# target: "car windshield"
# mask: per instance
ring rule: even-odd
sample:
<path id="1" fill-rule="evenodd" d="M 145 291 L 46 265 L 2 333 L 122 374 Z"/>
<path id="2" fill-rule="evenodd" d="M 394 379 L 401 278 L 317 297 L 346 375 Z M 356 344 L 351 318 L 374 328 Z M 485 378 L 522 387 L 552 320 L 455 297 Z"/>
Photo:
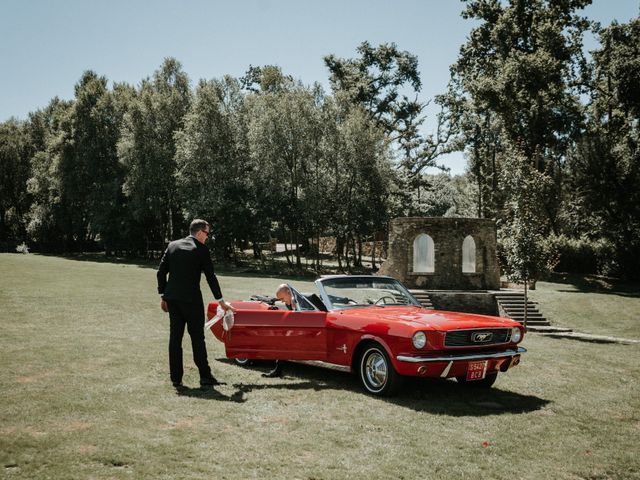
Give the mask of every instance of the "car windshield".
<path id="1" fill-rule="evenodd" d="M 318 309 L 311 303 L 309 299 L 299 292 L 292 286 L 289 284 L 287 284 L 292 294 L 292 305 L 295 311 L 313 311 Z"/>
<path id="2" fill-rule="evenodd" d="M 325 302 L 330 302 L 330 309 L 340 309 L 376 305 L 380 306 L 399 305 L 420 305 L 402 284 L 395 279 L 380 277 L 355 277 L 346 277 L 328 278 L 317 281 Z"/>

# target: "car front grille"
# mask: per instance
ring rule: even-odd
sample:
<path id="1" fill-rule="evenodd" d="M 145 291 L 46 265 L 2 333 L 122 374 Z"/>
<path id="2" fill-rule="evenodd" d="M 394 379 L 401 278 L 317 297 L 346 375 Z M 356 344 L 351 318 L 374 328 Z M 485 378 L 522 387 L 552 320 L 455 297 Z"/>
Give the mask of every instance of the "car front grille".
<path id="1" fill-rule="evenodd" d="M 481 346 L 500 344 L 509 342 L 511 329 L 505 328 L 496 328 L 494 329 L 481 329 L 461 330 L 447 331 L 445 338 L 445 347 Z"/>

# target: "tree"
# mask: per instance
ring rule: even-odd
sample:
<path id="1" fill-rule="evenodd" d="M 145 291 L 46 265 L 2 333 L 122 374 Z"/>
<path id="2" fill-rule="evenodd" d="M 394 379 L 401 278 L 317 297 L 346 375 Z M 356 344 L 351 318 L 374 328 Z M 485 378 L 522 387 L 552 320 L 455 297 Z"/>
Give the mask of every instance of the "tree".
<path id="1" fill-rule="evenodd" d="M 136 91 L 133 86 L 123 83 L 115 83 L 110 94 L 111 102 L 111 113 L 113 120 L 113 126 L 116 131 L 116 165 L 112 167 L 114 175 L 112 186 L 118 185 L 113 192 L 116 195 L 110 196 L 109 208 L 105 210 L 104 214 L 94 226 L 98 231 L 107 255 L 114 254 L 122 254 L 132 250 L 132 240 L 138 231 L 128 200 L 124 193 L 123 188 L 125 180 L 125 170 L 117 154 L 117 145 L 120 140 L 124 123 L 124 118 L 136 96 Z"/>
<path id="2" fill-rule="evenodd" d="M 168 57 L 151 78 L 143 81 L 124 118 L 124 123 L 118 147 L 118 156 L 125 169 L 124 191 L 136 228 L 132 233 L 132 239 L 139 238 L 142 242 L 137 246 L 141 251 L 162 250 L 166 241 L 174 238 L 176 234 L 184 230 L 185 222 L 178 200 L 176 188 L 175 133 L 183 127 L 184 117 L 192 100 L 189 80 L 178 61 Z"/>
<path id="3" fill-rule="evenodd" d="M 344 119 L 338 123 L 333 137 L 329 137 L 326 153 L 327 169 L 325 174 L 330 181 L 326 187 L 326 202 L 330 212 L 330 228 L 336 237 L 339 267 L 343 269 L 342 260 L 346 261 L 346 269 L 351 271 L 351 266 L 362 266 L 362 244 L 365 239 L 386 228 L 390 211 L 390 193 L 395 176 L 391 161 L 387 136 L 383 130 L 372 121 L 367 112 L 360 108 L 353 108 Z"/>
<path id="4" fill-rule="evenodd" d="M 439 114 L 436 134 L 426 136 L 419 130 L 425 119 L 423 113 L 425 104 L 419 102 L 417 98 L 421 85 L 417 57 L 406 51 L 399 50 L 395 43 L 383 44 L 374 49 L 368 42 L 363 42 L 357 49 L 360 58 L 350 59 L 342 59 L 332 55 L 325 56 L 324 61 L 330 72 L 330 82 L 336 98 L 346 111 L 352 106 L 359 106 L 364 108 L 389 137 L 401 156 L 402 165 L 408 170 L 417 173 L 428 167 L 435 165 L 435 159 L 440 155 L 449 151 L 448 141 L 452 133 L 449 129 L 447 114 L 443 113 Z M 413 99 L 401 92 L 412 91 Z"/>
<path id="5" fill-rule="evenodd" d="M 286 91 L 262 91 L 247 100 L 249 111 L 248 134 L 250 154 L 256 167 L 255 175 L 260 175 L 261 180 L 255 184 L 258 203 L 262 205 L 267 216 L 280 222 L 282 229 L 282 239 L 297 246 L 306 242 L 311 229 L 307 209 L 303 198 L 305 189 L 314 184 L 310 180 L 310 173 L 320 154 L 320 135 L 321 127 L 317 91 L 298 84 L 288 86 Z M 296 246 L 295 257 L 297 269 L 302 267 L 300 249 Z"/>
<path id="6" fill-rule="evenodd" d="M 216 235 L 216 246 L 226 258 L 233 254 L 235 243 L 244 240 L 251 240 L 257 243 L 260 235 L 268 229 L 268 220 L 261 215 L 255 201 L 252 177 L 256 174 L 248 152 L 244 97 L 241 92 L 240 82 L 228 76 L 220 80 L 200 81 L 196 89 L 194 102 L 185 118 L 185 127 L 176 134 L 177 186 L 185 214 L 190 218 L 198 217 L 211 219 L 212 229 Z"/>
<path id="7" fill-rule="evenodd" d="M 403 213 L 408 216 L 428 216 L 437 217 L 441 216 L 448 217 L 454 216 L 473 217 L 476 208 L 471 187 L 466 177 L 462 176 L 451 176 L 445 172 L 435 175 L 420 174 L 404 179 L 409 185 L 405 190 L 411 193 L 407 203 L 409 209 Z"/>
<path id="8" fill-rule="evenodd" d="M 292 76 L 284 74 L 280 67 L 272 65 L 266 65 L 262 67 L 250 66 L 244 76 L 240 78 L 240 83 L 242 88 L 252 93 L 267 92 L 276 94 L 285 92 L 296 84 Z"/>
<path id="9" fill-rule="evenodd" d="M 94 72 L 87 71 L 76 86 L 74 103 L 69 112 L 68 123 L 64 122 L 65 130 L 64 143 L 60 145 L 61 152 L 59 173 L 62 173 L 63 202 L 73 220 L 71 231 L 75 233 L 78 239 L 94 240 L 109 241 L 107 232 L 111 232 L 111 223 L 117 220 L 121 199 L 120 195 L 123 177 L 116 150 L 120 127 L 113 97 L 108 89 L 106 78 L 97 76 Z M 108 251 L 112 246 L 107 244 Z"/>
<path id="10" fill-rule="evenodd" d="M 539 278 L 553 267 L 553 256 L 548 244 L 544 242 L 544 220 L 541 216 L 545 183 L 550 180 L 543 174 L 537 171 L 525 154 L 515 151 L 512 154 L 512 168 L 505 170 L 503 174 L 507 189 L 506 218 L 499 231 L 499 237 L 506 263 L 508 277 L 514 281 L 520 281 L 524 283 L 525 306 L 527 304 L 529 282 L 535 283 Z M 525 329 L 527 325 L 527 311 L 525 307 Z"/>
<path id="11" fill-rule="evenodd" d="M 421 81 L 419 77 L 417 57 L 406 51 L 400 51 L 395 44 L 383 44 L 374 49 L 368 42 L 363 42 L 357 49 L 360 59 L 340 59 L 332 55 L 325 56 L 324 62 L 330 71 L 330 81 L 334 91 L 343 97 L 348 103 L 363 106 L 387 133 L 402 136 L 398 129 L 399 125 L 421 111 L 423 107 L 415 100 L 411 100 L 405 95 L 400 96 L 400 89 L 407 86 L 417 93 L 421 88 Z"/>
<path id="12" fill-rule="evenodd" d="M 15 119 L 11 119 L 5 122 L 0 123 L 0 243 L 24 241 L 26 236 L 26 216 L 30 203 L 30 199 L 27 189 L 27 181 L 30 176 L 30 158 L 33 149 L 30 139 L 27 126 Z"/>
<path id="13" fill-rule="evenodd" d="M 636 18 L 625 24 L 614 23 L 599 32 L 601 47 L 593 53 L 593 61 L 589 84 L 592 101 L 589 105 L 587 131 L 568 157 L 568 190 L 571 201 L 569 207 L 574 235 L 584 234 L 592 238 L 604 238 L 614 246 L 615 256 L 611 267 L 614 272 L 629 278 L 639 278 L 640 260 L 640 165 L 640 20 Z"/>
<path id="14" fill-rule="evenodd" d="M 72 102 L 62 101 L 55 97 L 47 107 L 30 114 L 27 126 L 34 152 L 30 160 L 31 166 L 31 174 L 27 184 L 27 189 L 32 199 L 27 218 L 27 232 L 31 240 L 37 242 L 40 248 L 46 251 L 58 251 L 63 249 L 68 240 L 65 228 L 65 209 L 62 204 L 62 196 L 61 179 L 59 171 L 59 145 L 64 123 L 72 106 Z"/>
<path id="15" fill-rule="evenodd" d="M 582 124 L 582 107 L 579 100 L 581 77 L 580 67 L 584 65 L 582 50 L 582 37 L 589 24 L 577 11 L 590 3 L 590 0 L 573 0 L 561 2 L 546 0 L 512 0 L 505 2 L 494 0 L 468 0 L 462 17 L 479 21 L 480 25 L 472 29 L 467 42 L 461 48 L 458 60 L 451 68 L 452 76 L 449 105 L 456 105 L 464 138 L 472 160 L 472 178 L 480 182 L 489 182 L 486 186 L 479 185 L 479 192 L 489 191 L 494 194 L 498 190 L 491 183 L 500 178 L 499 171 L 504 168 L 512 168 L 508 151 L 517 148 L 536 169 L 555 181 L 544 183 L 548 189 L 544 206 L 549 227 L 556 231 L 560 192 L 561 170 L 565 154 L 578 134 Z M 495 196 L 487 213 L 499 213 L 500 205 Z"/>

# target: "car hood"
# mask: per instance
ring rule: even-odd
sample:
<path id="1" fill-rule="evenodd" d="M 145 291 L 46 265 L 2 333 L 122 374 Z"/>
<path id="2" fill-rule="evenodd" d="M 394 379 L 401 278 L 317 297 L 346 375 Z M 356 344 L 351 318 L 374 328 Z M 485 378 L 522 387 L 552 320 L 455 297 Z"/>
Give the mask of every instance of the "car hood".
<path id="1" fill-rule="evenodd" d="M 338 313 L 344 318 L 357 318 L 368 323 L 388 322 L 390 326 L 397 325 L 402 325 L 422 330 L 432 330 L 441 331 L 478 328 L 509 328 L 520 325 L 516 321 L 506 318 L 468 313 L 432 310 L 418 307 L 408 307 L 404 306 L 398 307 L 372 307 L 346 309 Z"/>

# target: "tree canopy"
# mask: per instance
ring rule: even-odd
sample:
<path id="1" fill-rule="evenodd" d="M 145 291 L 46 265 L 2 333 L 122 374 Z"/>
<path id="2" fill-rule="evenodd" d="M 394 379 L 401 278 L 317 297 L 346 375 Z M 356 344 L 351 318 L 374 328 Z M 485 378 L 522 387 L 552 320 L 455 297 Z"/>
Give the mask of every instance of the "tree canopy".
<path id="1" fill-rule="evenodd" d="M 258 259 L 265 244 L 274 240 L 301 246 L 285 253 L 290 266 L 300 268 L 303 252 L 319 271 L 321 237 L 335 236 L 339 265 L 346 270 L 362 263 L 363 243 L 381 236 L 390 218 L 403 215 L 474 216 L 496 220 L 505 269 L 513 278 L 534 280 L 550 267 L 560 245 L 593 245 L 599 271 L 636 278 L 640 269 L 640 158 L 640 20 L 601 26 L 589 21 L 581 12 L 590 0 L 463 0 L 462 17 L 474 23 L 452 67 L 448 89 L 433 99 L 420 99 L 422 85 L 417 57 L 390 42 L 376 46 L 362 41 L 352 58 L 324 57 L 332 90 L 326 93 L 319 84 L 306 85 L 274 65 L 250 66 L 241 78 L 202 79 L 193 86 L 177 59 L 168 58 L 137 86 L 115 83 L 93 71 L 86 71 L 77 82 L 72 100 L 54 99 L 23 121 L 12 119 L 0 123 L 0 244 L 4 250 L 24 241 L 43 251 L 105 250 L 108 254 L 157 255 L 170 240 L 184 234 L 190 219 L 201 216 L 210 220 L 217 235 L 216 250 L 223 259 L 237 259 L 237 252 L 250 246 Z M 442 153 L 462 150 L 468 162 L 465 176 L 433 173 Z M 425 104 L 433 100 L 441 107 L 432 133 L 425 129 Z M 600 46 L 585 53 L 583 37 L 588 30 L 595 34 Z"/>

